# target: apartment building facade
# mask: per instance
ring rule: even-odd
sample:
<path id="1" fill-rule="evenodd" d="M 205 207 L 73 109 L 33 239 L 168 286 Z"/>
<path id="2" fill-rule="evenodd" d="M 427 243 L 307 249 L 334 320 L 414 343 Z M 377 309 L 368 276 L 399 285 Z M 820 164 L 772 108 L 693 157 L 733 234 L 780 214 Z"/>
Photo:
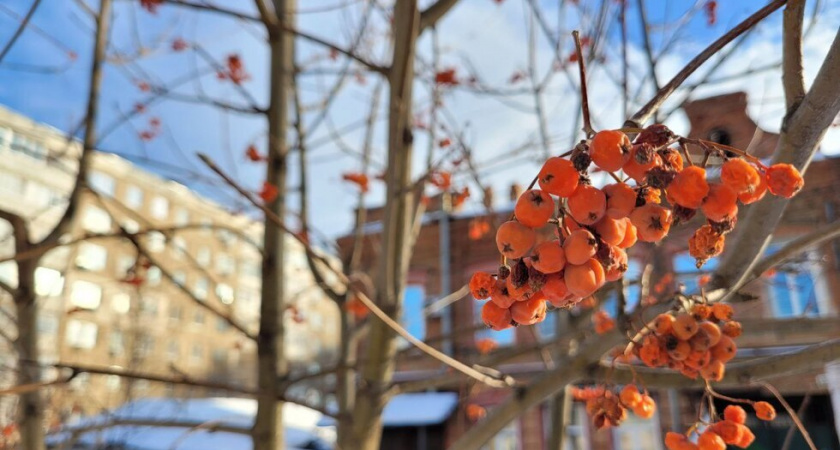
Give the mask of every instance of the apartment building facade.
<path id="1" fill-rule="evenodd" d="M 434 200 L 421 227 L 409 268 L 404 314 L 406 327 L 459 359 L 489 364 L 524 381 L 546 371 L 546 361 L 538 350 L 494 364 L 513 350 L 554 339 L 562 312 L 550 312 L 546 321 L 535 327 L 521 327 L 496 333 L 480 324 L 480 303 L 468 296 L 432 313 L 427 307 L 466 283 L 474 271 L 496 271 L 499 261 L 492 231 L 478 238 L 470 237 L 475 222 L 500 223 L 511 213 L 512 204 L 490 216 L 485 213 L 442 213 Z M 737 317 L 743 321 L 745 333 L 739 340 L 741 357 L 779 354 L 802 346 L 840 337 L 836 324 L 840 303 L 840 253 L 837 243 L 819 246 L 752 285 L 760 300 L 737 305 Z M 593 428 L 582 403 L 576 402 L 571 409 L 565 449 L 582 450 L 661 450 L 663 434 L 673 429 L 683 430 L 696 419 L 701 392 L 693 390 L 664 390 L 653 392 L 660 410 L 652 420 L 641 420 L 631 415 L 622 427 L 598 431 Z M 747 113 L 747 97 L 742 92 L 688 103 L 684 108 L 691 125 L 690 135 L 748 149 L 758 157 L 768 157 L 774 150 L 778 135 L 760 130 Z M 840 449 L 840 380 L 836 363 L 816 372 L 772 380 L 796 409 L 804 402 L 803 419 L 821 448 Z M 840 205 L 840 194 L 833 186 L 840 175 L 840 158 L 817 158 L 808 169 L 806 187 L 790 204 L 768 251 L 774 251 L 794 237 L 837 219 L 836 212 Z M 551 429 L 560 425 L 551 423 L 551 403 L 545 402 L 507 426 L 486 447 L 495 450 L 539 450 L 547 447 Z M 477 385 L 469 390 L 470 396 L 462 396 L 460 406 L 444 424 L 445 442 L 451 443 L 474 423 L 466 416 L 466 403 L 478 404 L 490 410 L 513 394 L 507 389 L 487 389 Z M 660 249 L 659 253 L 668 257 L 665 265 L 690 292 L 696 288 L 699 274 L 686 250 L 688 238 L 697 226 L 688 225 L 672 229 L 673 235 L 686 234 Z M 402 353 L 394 379 L 406 381 L 419 380 L 441 373 L 438 363 L 418 352 L 409 350 Z M 777 448 L 784 439 L 791 423 L 788 417 L 771 423 L 754 423 L 761 448 Z M 382 210 L 369 209 L 364 258 L 366 270 L 376 267 L 376 225 Z M 725 392 L 737 396 L 773 401 L 766 392 L 751 386 Z M 494 353 L 481 357 L 475 343 L 489 337 L 500 345 Z M 352 249 L 353 237 L 339 239 L 341 249 Z M 608 299 L 603 306 L 614 313 L 616 301 Z M 446 329 L 454 335 L 445 345 L 441 337 Z M 410 320 L 424 320 L 424 327 L 411 326 Z M 630 276 L 639 271 L 640 264 L 631 264 Z M 800 444 L 794 437 L 793 448 Z M 713 260 L 705 268 L 714 268 Z"/>
<path id="2" fill-rule="evenodd" d="M 68 240 L 96 234 L 105 236 L 54 249 L 44 257 L 36 275 L 39 311 L 38 326 L 42 362 L 110 366 L 160 374 L 176 374 L 246 386 L 255 385 L 256 344 L 200 303 L 209 305 L 256 333 L 259 321 L 262 224 L 247 215 L 234 213 L 197 195 L 185 186 L 153 174 L 114 154 L 94 153 L 87 182 L 98 195 L 84 195 Z M 49 231 L 64 211 L 77 168 L 80 145 L 58 131 L 0 107 L 0 207 L 27 216 L 35 238 Z M 338 341 L 337 330 L 338 309 L 316 286 L 308 270 L 302 246 L 290 237 L 285 265 L 290 287 L 288 301 L 295 306 L 283 313 L 288 335 L 286 353 L 295 370 L 311 370 L 331 358 Z M 117 406 L 129 399 L 150 396 L 200 396 L 214 393 L 105 376 L 79 375 L 66 388 L 52 389 L 48 396 L 56 413 L 87 413 Z M 0 222 L 0 256 L 14 256 L 8 224 Z M 0 262 L 0 279 L 13 285 L 17 284 L 14 261 Z M 129 240 L 119 236 L 123 230 L 136 236 L 155 264 L 150 264 Z M 5 294 L 0 305 L 8 313 L 2 317 L 12 329 L 14 308 Z M 11 370 L 6 370 L 0 381 L 8 386 L 15 381 Z M 14 367 L 14 354 L 3 351 L 4 366 Z M 10 420 L 8 408 L 0 420 Z M 56 375 L 47 370 L 45 379 Z"/>

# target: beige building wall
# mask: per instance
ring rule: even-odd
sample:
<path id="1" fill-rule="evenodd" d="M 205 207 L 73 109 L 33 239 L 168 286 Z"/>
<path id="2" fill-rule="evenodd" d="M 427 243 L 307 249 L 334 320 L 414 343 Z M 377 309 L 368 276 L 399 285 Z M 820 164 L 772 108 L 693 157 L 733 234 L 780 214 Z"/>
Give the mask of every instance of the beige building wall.
<path id="1" fill-rule="evenodd" d="M 198 299 L 226 313 L 256 334 L 259 317 L 262 225 L 243 214 L 233 214 L 175 182 L 162 179 L 113 154 L 96 153 L 93 158 L 88 182 L 101 198 L 86 194 L 69 239 L 98 234 L 119 234 L 120 227 L 139 236 L 139 240 L 160 266 L 146 269 L 133 244 L 119 236 L 91 239 L 53 251 L 44 260 L 36 280 L 39 296 L 42 361 L 112 366 L 162 374 L 185 373 L 192 377 L 250 386 L 254 383 L 255 344 L 182 291 L 186 289 Z M 30 217 L 35 239 L 51 229 L 63 212 L 72 186 L 80 148 L 77 142 L 68 142 L 59 132 L 0 107 L 0 206 Z M 316 287 L 308 271 L 302 246 L 289 236 L 289 256 L 285 264 L 290 287 L 287 300 L 297 307 L 283 314 L 288 330 L 287 353 L 294 367 L 304 371 L 331 359 L 338 342 L 338 308 Z M 59 410 L 81 409 L 86 412 L 114 406 L 131 397 L 208 394 L 193 390 L 125 381 L 115 377 L 80 375 L 66 389 L 54 390 L 49 397 Z M 0 258 L 14 255 L 8 224 L 0 222 Z M 0 279 L 16 285 L 14 262 L 0 263 Z M 11 371 L 3 370 L 0 382 L 6 385 L 15 383 Z M 14 307 L 6 295 L 0 307 L 13 315 Z M 132 269 L 144 280 L 138 285 L 130 283 Z M 6 367 L 14 363 L 14 354 L 3 352 Z"/>

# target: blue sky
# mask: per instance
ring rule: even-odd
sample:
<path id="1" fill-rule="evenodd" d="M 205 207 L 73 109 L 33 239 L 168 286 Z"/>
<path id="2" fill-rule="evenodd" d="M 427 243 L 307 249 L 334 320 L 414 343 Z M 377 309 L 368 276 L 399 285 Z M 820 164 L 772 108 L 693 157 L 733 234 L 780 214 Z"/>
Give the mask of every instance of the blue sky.
<path id="1" fill-rule="evenodd" d="M 262 29 L 255 25 L 163 4 L 155 16 L 139 8 L 135 2 L 118 1 L 101 104 L 103 130 L 150 96 L 136 87 L 141 81 L 165 87 L 197 70 L 207 71 L 208 63 L 193 51 L 173 52 L 170 44 L 175 37 L 197 43 L 219 62 L 232 53 L 240 54 L 252 78 L 242 85 L 261 106 L 265 106 L 267 57 Z M 262 149 L 265 126 L 262 118 L 166 99 L 149 107 L 148 111 L 116 129 L 101 142 L 101 148 L 122 155 L 236 209 L 241 203 L 201 167 L 194 152 L 207 152 L 244 184 L 256 190 L 263 180 L 263 166 L 243 160 L 244 149 L 252 142 Z M 70 130 L 83 115 L 92 41 L 92 23 L 76 2 L 48 0 L 39 9 L 30 27 L 0 66 L 0 103 L 62 130 Z M 486 183 L 495 187 L 501 203 L 511 182 L 528 183 L 543 155 L 531 95 L 485 95 L 458 88 L 443 93 L 446 125 L 463 131 Z M 528 68 L 529 9 L 522 0 L 462 0 L 437 27 L 441 66 L 455 68 L 464 79 L 473 67 L 483 83 L 508 92 L 520 86 L 508 83 L 513 73 Z M 366 73 L 361 80 L 352 75 L 334 102 L 326 120 L 313 132 L 309 171 L 313 226 L 330 237 L 349 232 L 356 199 L 355 188 L 341 181 L 341 173 L 360 170 L 360 161 L 344 151 L 359 151 L 364 134 L 362 129 L 344 133 L 339 144 L 330 133 L 354 127 L 367 115 L 377 77 Z M 669 52 L 661 58 L 660 79 L 667 80 L 688 59 L 732 25 L 767 3 L 761 0 L 743 0 L 735 2 L 719 1 L 718 23 L 709 27 L 702 12 L 689 22 Z M 620 73 L 617 23 L 610 23 L 605 62 L 592 70 L 589 87 L 596 127 L 617 127 L 623 122 L 618 88 L 611 78 Z M 750 114 L 766 129 L 776 130 L 782 113 L 780 72 L 770 71 L 697 90 L 695 97 L 745 89 L 751 96 Z M 579 111 L 576 87 L 561 73 L 549 82 L 543 99 L 552 154 L 564 152 L 577 137 L 574 128 Z M 336 0 L 306 0 L 298 20 L 300 28 L 348 47 L 367 5 L 359 0 L 342 9 L 316 13 Z M 303 104 L 310 107 L 304 121 L 309 128 L 319 113 L 317 107 L 346 61 L 328 59 L 326 50 L 303 42 L 298 44 L 298 62 L 307 72 L 300 77 Z M 775 13 L 749 37 L 735 59 L 721 67 L 718 77 L 765 65 L 780 54 L 781 13 Z M 813 77 L 840 21 L 840 0 L 823 1 L 818 21 L 806 42 L 806 77 Z M 695 2 L 658 0 L 647 2 L 649 19 L 654 29 L 653 47 L 660 50 L 673 30 L 664 25 L 682 16 Z M 630 30 L 631 92 L 640 92 L 639 103 L 652 93 L 650 83 L 642 81 L 647 69 L 640 42 L 637 12 L 632 6 L 627 14 Z M 241 105 L 249 104 L 232 86 L 209 73 L 174 90 L 188 96 L 200 91 L 217 99 Z M 373 11 L 363 46 L 367 58 L 387 62 L 387 11 Z M 427 33 L 420 39 L 415 111 L 422 116 L 429 106 L 431 34 Z M 0 44 L 6 42 L 17 24 L 14 14 L 24 14 L 30 0 L 10 0 L 0 5 Z M 536 49 L 538 73 L 545 74 L 553 64 L 553 50 L 546 39 L 538 33 Z M 563 18 L 566 28 L 591 28 L 592 16 L 569 8 Z M 142 142 L 137 134 L 148 128 L 150 117 L 159 117 L 163 124 L 162 134 L 150 142 Z M 424 167 L 429 139 L 421 132 L 416 133 L 416 174 Z M 384 161 L 385 133 L 381 119 L 374 132 L 374 162 Z M 555 30 L 561 17 L 556 1 L 540 1 L 547 22 Z M 384 189 L 375 182 L 365 201 L 370 205 L 381 205 Z M 830 153 L 840 150 L 840 141 L 834 129 L 823 147 Z M 678 113 L 666 121 L 677 131 L 687 132 L 685 119 Z M 250 2 L 219 2 L 252 14 Z M 457 175 L 456 184 L 474 187 L 466 175 Z M 598 1 L 581 0 L 587 11 L 595 11 Z M 292 161 L 291 187 L 297 184 L 296 160 Z M 477 198 L 467 206 L 467 212 L 480 210 Z M 567 39 L 563 54 L 569 53 L 571 42 Z M 291 195 L 293 208 L 299 200 Z M 384 118 L 385 104 L 378 109 Z M 67 52 L 78 54 L 73 61 Z"/>

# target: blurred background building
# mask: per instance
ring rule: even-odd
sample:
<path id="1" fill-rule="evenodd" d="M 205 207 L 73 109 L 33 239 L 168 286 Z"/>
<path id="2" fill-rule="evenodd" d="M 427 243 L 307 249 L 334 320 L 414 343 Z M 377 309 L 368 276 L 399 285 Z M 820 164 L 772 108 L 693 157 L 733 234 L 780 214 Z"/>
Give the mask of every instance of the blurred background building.
<path id="1" fill-rule="evenodd" d="M 205 304 L 233 318 L 256 335 L 260 303 L 262 223 L 243 214 L 233 213 L 195 194 L 186 187 L 149 172 L 114 154 L 94 153 L 88 183 L 103 201 L 86 194 L 70 234 L 64 242 L 91 235 L 106 235 L 57 248 L 47 254 L 36 274 L 41 362 L 110 366 L 157 374 L 185 374 L 196 379 L 208 379 L 246 387 L 255 385 L 255 344 L 199 303 Z M 81 146 L 58 131 L 0 107 L 0 207 L 26 217 L 36 240 L 51 230 L 65 210 L 67 197 L 72 188 Z M 289 236 L 285 265 L 289 282 L 288 303 L 294 306 L 283 313 L 287 329 L 286 353 L 294 371 L 314 371 L 334 356 L 338 335 L 338 309 L 313 282 L 302 245 Z M 189 388 L 127 381 L 118 377 L 81 374 L 66 388 L 51 389 L 48 397 L 57 416 L 108 409 L 134 398 L 156 396 L 200 396 L 217 394 Z M 14 385 L 16 357 L 12 350 L 15 336 L 14 307 L 5 291 L 0 297 L 0 364 L 0 384 Z M 0 279 L 14 287 L 17 283 L 11 227 L 4 221 L 0 224 Z M 121 230 L 134 234 L 160 267 L 148 266 L 130 241 L 120 236 Z M 12 419 L 11 400 L 5 400 L 0 420 Z M 44 370 L 45 380 L 57 376 L 53 370 Z M 315 395 L 304 385 L 298 395 Z"/>

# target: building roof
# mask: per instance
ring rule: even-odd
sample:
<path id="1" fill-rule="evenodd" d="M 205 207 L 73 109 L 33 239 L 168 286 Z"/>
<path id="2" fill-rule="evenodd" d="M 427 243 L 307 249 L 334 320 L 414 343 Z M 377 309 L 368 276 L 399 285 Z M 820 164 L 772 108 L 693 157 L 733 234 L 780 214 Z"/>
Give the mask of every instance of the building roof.
<path id="1" fill-rule="evenodd" d="M 439 425 L 449 418 L 456 408 L 458 403 L 458 394 L 451 392 L 424 392 L 420 393 L 401 394 L 393 397 L 385 407 L 382 416 L 383 426 L 388 427 L 401 427 Z M 334 425 L 334 419 L 324 416 L 319 422 L 320 426 Z"/>
<path id="2" fill-rule="evenodd" d="M 92 446 L 102 444 L 120 445 L 127 449 L 138 450 L 166 450 L 172 448 L 183 450 L 224 450 L 251 447 L 251 437 L 247 434 L 219 431 L 215 431 L 211 428 L 197 429 L 196 425 L 211 424 L 248 430 L 253 424 L 257 406 L 256 400 L 231 398 L 177 399 L 150 398 L 130 402 L 112 411 L 78 420 L 48 437 L 48 445 L 55 446 L 72 439 L 74 430 L 97 427 L 82 434 L 76 444 Z M 284 440 L 287 448 L 317 450 L 330 448 L 317 425 L 322 416 L 319 412 L 298 405 L 284 404 Z M 185 422 L 183 427 L 165 427 L 126 425 L 117 425 L 105 428 L 101 427 L 110 423 L 129 421 Z"/>

